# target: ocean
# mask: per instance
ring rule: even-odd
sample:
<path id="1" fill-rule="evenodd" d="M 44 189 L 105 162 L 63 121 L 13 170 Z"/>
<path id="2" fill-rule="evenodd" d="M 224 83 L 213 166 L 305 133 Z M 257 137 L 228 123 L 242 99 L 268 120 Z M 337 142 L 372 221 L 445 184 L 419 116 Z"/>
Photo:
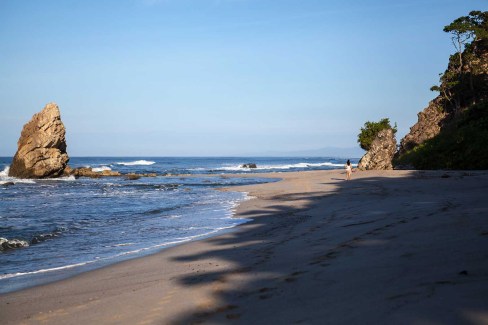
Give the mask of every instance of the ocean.
<path id="1" fill-rule="evenodd" d="M 220 187 L 265 183 L 279 180 L 279 174 L 273 179 L 259 177 L 259 173 L 338 169 L 344 166 L 346 159 L 336 158 L 264 158 L 260 157 L 228 158 L 71 157 L 70 167 L 90 167 L 96 170 L 113 170 L 123 173 L 156 173 L 161 176 L 128 180 L 124 177 L 111 177 L 94 179 L 70 177 L 46 180 L 19 179 L 8 177 L 8 169 L 12 158 L 4 157 L 0 159 L 0 238 L 24 240 L 29 243 L 28 247 L 0 251 L 0 294 L 66 278 L 76 274 L 128 259 L 152 253 L 178 244 L 219 234 L 247 221 L 233 217 L 234 210 L 239 203 L 249 198 L 248 193 L 215 191 Z M 257 173 L 257 177 L 239 178 L 228 174 Z M 241 168 L 245 163 L 256 163 L 257 169 Z M 351 159 L 355 165 L 359 159 Z"/>

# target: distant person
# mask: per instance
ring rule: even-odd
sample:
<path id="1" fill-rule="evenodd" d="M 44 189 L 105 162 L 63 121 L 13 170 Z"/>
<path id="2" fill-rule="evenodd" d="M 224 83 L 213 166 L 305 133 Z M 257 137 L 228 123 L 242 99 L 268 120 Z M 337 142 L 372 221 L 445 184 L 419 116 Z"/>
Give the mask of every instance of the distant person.
<path id="1" fill-rule="evenodd" d="M 351 163 L 349 159 L 348 159 L 345 166 L 346 172 L 346 180 L 350 180 L 351 179 L 352 169 Z"/>

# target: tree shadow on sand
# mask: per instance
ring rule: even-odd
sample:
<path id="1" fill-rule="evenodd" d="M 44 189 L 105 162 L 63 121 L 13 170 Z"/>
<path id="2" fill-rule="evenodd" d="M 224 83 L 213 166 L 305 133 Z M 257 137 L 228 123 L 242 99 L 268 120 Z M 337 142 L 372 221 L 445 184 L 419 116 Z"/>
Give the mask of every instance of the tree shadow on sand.
<path id="1" fill-rule="evenodd" d="M 483 221 L 475 209 L 488 209 L 488 202 L 482 198 L 488 186 L 488 177 L 482 174 L 473 189 L 473 182 L 461 181 L 468 176 L 458 172 L 451 172 L 453 177 L 443 178 L 437 172 L 413 172 L 406 178 L 384 177 L 369 177 L 337 182 L 337 189 L 328 192 L 318 191 L 281 194 L 267 198 L 285 203 L 247 211 L 240 216 L 253 219 L 237 231 L 207 240 L 214 248 L 198 254 L 175 256 L 174 260 L 186 263 L 203 263 L 209 260 L 218 261 L 231 267 L 180 276 L 177 280 L 184 287 L 212 286 L 212 293 L 208 303 L 195 310 L 178 316 L 173 323 L 180 324 L 214 323 L 219 324 L 234 322 L 261 324 L 327 324 L 422 322 L 439 323 L 467 323 L 479 316 L 488 315 L 488 300 L 479 298 L 476 292 L 488 289 L 488 260 L 480 247 L 488 247 L 488 236 L 483 236 L 479 226 L 488 232 L 488 221 Z M 467 236 L 457 239 L 458 252 L 436 254 L 451 237 L 450 230 L 446 230 L 446 237 L 430 239 L 428 227 L 436 227 L 437 223 L 454 222 L 461 210 L 465 219 L 472 228 Z M 478 264 L 478 273 L 468 275 L 459 273 Z M 470 295 L 459 296 L 456 291 L 471 292 L 471 286 L 476 287 Z M 292 202 L 300 202 L 299 208 L 293 208 Z M 472 210 L 465 210 L 467 201 Z"/>

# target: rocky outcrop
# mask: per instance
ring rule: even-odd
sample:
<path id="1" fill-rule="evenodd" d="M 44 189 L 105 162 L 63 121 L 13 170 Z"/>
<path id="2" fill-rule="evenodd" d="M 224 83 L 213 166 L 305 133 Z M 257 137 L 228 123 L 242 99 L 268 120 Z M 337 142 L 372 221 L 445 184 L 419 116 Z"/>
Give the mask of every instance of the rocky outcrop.
<path id="1" fill-rule="evenodd" d="M 401 140 L 398 155 L 401 155 L 427 140 L 432 138 L 438 135 L 448 115 L 443 107 L 442 98 L 438 97 L 430 102 L 427 108 L 417 114 L 419 120 L 410 128 L 410 132 Z"/>
<path id="2" fill-rule="evenodd" d="M 9 172 L 9 176 L 20 178 L 48 178 L 61 176 L 69 160 L 68 155 L 66 151 L 65 128 L 61 120 L 59 108 L 55 103 L 50 103 L 45 106 L 43 110 L 32 117 L 31 121 L 24 125 L 21 135 L 18 141 L 18 149 L 13 159 Z"/>
<path id="3" fill-rule="evenodd" d="M 246 168 L 253 169 L 257 168 L 257 165 L 254 163 L 246 163 L 248 164 L 244 164 L 240 167 L 242 168 Z"/>
<path id="4" fill-rule="evenodd" d="M 4 238 L 0 238 L 0 251 L 17 248 L 29 247 L 29 243 L 26 241 L 15 239 L 7 240 L 9 239 Z"/>
<path id="5" fill-rule="evenodd" d="M 454 146 L 445 146 L 452 140 L 447 140 L 459 126 L 471 124 L 469 134 L 477 134 L 473 130 L 480 128 L 479 121 L 483 116 L 482 109 L 472 116 L 466 115 L 465 112 L 475 105 L 486 103 L 488 99 L 488 39 L 479 39 L 466 46 L 462 54 L 463 64 L 460 68 L 459 55 L 452 55 L 449 60 L 448 66 L 445 72 L 441 74 L 440 85 L 432 88 L 440 93 L 422 112 L 418 113 L 418 120 L 410 129 L 409 133 L 401 140 L 399 150 L 395 158 L 396 168 L 410 167 L 421 168 L 448 168 L 441 164 L 445 163 L 452 168 L 459 165 L 461 159 L 456 162 L 434 161 L 440 158 L 429 154 L 435 152 L 439 154 L 449 151 Z M 470 158 L 470 153 L 478 150 L 470 149 L 470 141 L 466 140 L 465 134 L 454 141 L 457 147 L 456 153 L 464 157 L 465 161 L 478 160 L 476 155 Z M 433 139 L 430 143 L 434 143 L 439 137 L 443 138 L 444 147 L 430 147 L 426 149 L 419 146 L 429 140 Z M 473 165 L 467 162 L 462 168 Z M 457 146 L 460 142 L 464 145 Z M 459 121 L 464 121 L 459 125 Z"/>
<path id="6" fill-rule="evenodd" d="M 379 132 L 375 139 L 373 141 L 370 149 L 360 160 L 358 165 L 358 169 L 363 170 L 382 170 L 393 169 L 392 160 L 395 154 L 396 150 L 396 142 L 394 130 L 390 129 L 385 129 Z"/>
<path id="7" fill-rule="evenodd" d="M 65 176 L 85 177 L 96 178 L 104 177 L 121 176 L 121 173 L 116 171 L 108 170 L 97 171 L 93 171 L 92 168 L 87 167 L 77 168 L 73 169 L 69 167 L 67 167 L 64 173 Z"/>
<path id="8" fill-rule="evenodd" d="M 134 173 L 122 174 L 118 171 L 106 170 L 96 171 L 89 167 L 72 168 L 67 166 L 64 172 L 64 176 L 84 177 L 94 178 L 109 177 L 125 176 L 129 180 L 136 180 L 142 177 L 156 177 L 159 176 L 155 173 L 146 173 L 138 174 Z"/>

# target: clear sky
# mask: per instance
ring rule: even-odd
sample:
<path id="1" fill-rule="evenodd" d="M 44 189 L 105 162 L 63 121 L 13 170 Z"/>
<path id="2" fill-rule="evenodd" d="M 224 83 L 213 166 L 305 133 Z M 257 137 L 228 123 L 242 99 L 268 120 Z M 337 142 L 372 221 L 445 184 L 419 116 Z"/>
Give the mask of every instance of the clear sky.
<path id="1" fill-rule="evenodd" d="M 90 155 L 140 156 L 223 155 L 256 154 L 269 151 L 294 151 L 332 147 L 357 147 L 357 134 L 365 121 L 388 117 L 398 124 L 398 141 L 416 120 L 416 115 L 436 94 L 429 91 L 446 67 L 449 54 L 454 51 L 449 36 L 442 31 L 445 25 L 472 10 L 488 10 L 488 0 L 167 0 L 42 0 L 0 0 L 0 156 L 12 156 L 23 125 L 48 102 L 58 102 L 67 131 L 68 152 L 71 156 Z"/>

